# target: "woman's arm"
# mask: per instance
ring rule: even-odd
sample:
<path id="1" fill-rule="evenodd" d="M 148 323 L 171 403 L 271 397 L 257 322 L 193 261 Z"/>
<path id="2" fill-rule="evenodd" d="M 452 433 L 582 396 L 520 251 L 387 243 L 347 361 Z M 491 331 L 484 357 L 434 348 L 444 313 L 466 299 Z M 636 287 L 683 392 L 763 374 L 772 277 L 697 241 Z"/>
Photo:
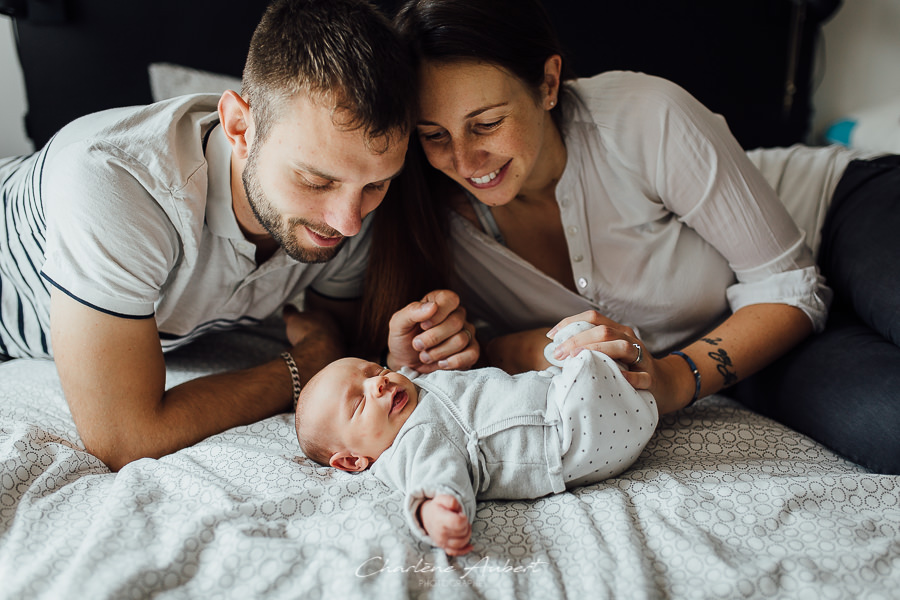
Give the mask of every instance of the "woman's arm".
<path id="1" fill-rule="evenodd" d="M 597 311 L 586 311 L 562 320 L 553 327 L 543 327 L 495 337 L 486 344 L 482 358 L 484 365 L 501 368 L 511 375 L 531 370 L 543 370 L 550 366 L 544 354 L 544 349 L 559 329 L 577 321 L 587 321 L 596 326 L 608 327 L 632 338 L 638 341 L 632 329 L 606 317 Z M 629 343 L 621 343 L 619 348 L 610 347 L 604 352 L 613 358 L 626 364 L 632 362 L 635 351 Z M 626 379 L 637 389 L 647 389 L 645 378 L 641 375 L 638 379 L 626 373 Z M 556 357 L 563 358 L 567 354 L 563 353 Z M 575 338 L 582 339 L 579 334 Z"/>
<path id="2" fill-rule="evenodd" d="M 544 356 L 543 350 L 550 341 L 547 336 L 548 327 L 534 329 L 496 337 L 486 344 L 482 357 L 484 366 L 491 366 L 500 368 L 510 374 L 515 374 L 533 370 L 542 370 L 547 368 L 550 364 Z"/>
<path id="3" fill-rule="evenodd" d="M 698 397 L 712 394 L 732 385 L 765 367 L 797 344 L 812 332 L 812 323 L 800 309 L 784 304 L 754 304 L 741 308 L 706 335 L 683 348 L 683 352 L 693 360 L 700 375 L 701 385 Z M 688 363 L 681 356 L 670 354 L 656 359 L 644 350 L 640 363 L 634 363 L 639 353 L 633 344 L 641 344 L 631 329 L 612 322 L 593 310 L 561 321 L 557 329 L 575 320 L 586 320 L 599 326 L 574 336 L 560 345 L 557 350 L 557 358 L 575 355 L 583 349 L 597 350 L 631 366 L 625 377 L 635 388 L 648 390 L 654 395 L 661 415 L 686 407 L 695 395 L 696 380 Z"/>

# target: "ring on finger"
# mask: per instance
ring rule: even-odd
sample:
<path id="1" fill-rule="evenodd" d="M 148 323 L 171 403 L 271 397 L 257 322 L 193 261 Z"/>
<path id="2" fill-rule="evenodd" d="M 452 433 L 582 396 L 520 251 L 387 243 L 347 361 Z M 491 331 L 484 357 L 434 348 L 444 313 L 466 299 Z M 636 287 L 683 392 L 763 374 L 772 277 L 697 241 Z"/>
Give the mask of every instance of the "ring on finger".
<path id="1" fill-rule="evenodd" d="M 633 345 L 637 351 L 637 357 L 629 364 L 635 365 L 641 362 L 643 355 L 643 350 L 642 346 L 634 342 Z"/>

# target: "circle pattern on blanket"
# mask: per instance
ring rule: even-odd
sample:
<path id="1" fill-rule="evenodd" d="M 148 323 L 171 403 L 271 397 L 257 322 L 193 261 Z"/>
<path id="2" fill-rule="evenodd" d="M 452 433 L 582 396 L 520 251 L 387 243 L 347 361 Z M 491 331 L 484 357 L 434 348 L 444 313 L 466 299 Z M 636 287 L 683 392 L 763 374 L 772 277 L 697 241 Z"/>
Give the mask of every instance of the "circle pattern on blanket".
<path id="1" fill-rule="evenodd" d="M 0 364 L 0 465 L 0 599 L 66 596 L 80 598 L 399 598 L 406 597 L 561 598 L 709 598 L 892 598 L 900 581 L 900 478 L 869 474 L 804 437 L 717 396 L 660 421 L 659 428 L 632 468 L 613 479 L 534 501 L 479 502 L 473 525 L 474 552 L 456 559 L 414 540 L 404 516 L 405 500 L 367 473 L 349 474 L 314 465 L 299 453 L 291 415 L 280 415 L 250 426 L 235 428 L 159 460 L 139 460 L 112 474 L 83 448 L 65 405 L 52 364 L 36 360 Z M 217 338 L 209 352 L 169 360 L 173 381 L 230 367 L 246 346 L 263 348 L 271 339 L 237 335 Z"/>

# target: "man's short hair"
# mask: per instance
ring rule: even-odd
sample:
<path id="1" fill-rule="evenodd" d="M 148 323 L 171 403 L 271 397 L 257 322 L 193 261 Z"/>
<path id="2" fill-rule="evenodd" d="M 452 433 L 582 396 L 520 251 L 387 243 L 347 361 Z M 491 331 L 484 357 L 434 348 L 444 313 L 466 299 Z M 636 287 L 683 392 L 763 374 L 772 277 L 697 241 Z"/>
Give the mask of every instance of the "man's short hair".
<path id="1" fill-rule="evenodd" d="M 250 105 L 260 142 L 264 140 L 286 102 L 301 93 L 334 108 L 335 123 L 346 130 L 362 129 L 370 142 L 398 133 L 405 135 L 411 131 L 417 96 L 417 77 L 408 50 L 384 15 L 366 0 L 275 0 L 267 9 L 253 35 L 243 73 L 242 94 Z"/>

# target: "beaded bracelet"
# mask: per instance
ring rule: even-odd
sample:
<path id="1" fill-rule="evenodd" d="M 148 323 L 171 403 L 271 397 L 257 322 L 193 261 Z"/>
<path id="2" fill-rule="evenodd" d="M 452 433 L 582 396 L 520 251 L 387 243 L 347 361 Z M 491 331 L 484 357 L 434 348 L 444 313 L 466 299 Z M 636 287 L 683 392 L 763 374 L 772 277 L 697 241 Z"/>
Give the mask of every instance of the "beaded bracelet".
<path id="1" fill-rule="evenodd" d="M 299 371 L 295 360 L 289 352 L 285 351 L 280 356 L 285 362 L 290 372 L 293 390 L 293 407 L 296 412 L 296 410 L 302 386 Z"/>
<path id="2" fill-rule="evenodd" d="M 687 406 L 690 406 L 698 400 L 701 388 L 701 375 L 694 361 L 686 354 L 680 351 L 673 351 L 669 354 L 679 356 L 685 360 L 691 370 L 695 380 L 695 389 L 693 397 Z"/>

